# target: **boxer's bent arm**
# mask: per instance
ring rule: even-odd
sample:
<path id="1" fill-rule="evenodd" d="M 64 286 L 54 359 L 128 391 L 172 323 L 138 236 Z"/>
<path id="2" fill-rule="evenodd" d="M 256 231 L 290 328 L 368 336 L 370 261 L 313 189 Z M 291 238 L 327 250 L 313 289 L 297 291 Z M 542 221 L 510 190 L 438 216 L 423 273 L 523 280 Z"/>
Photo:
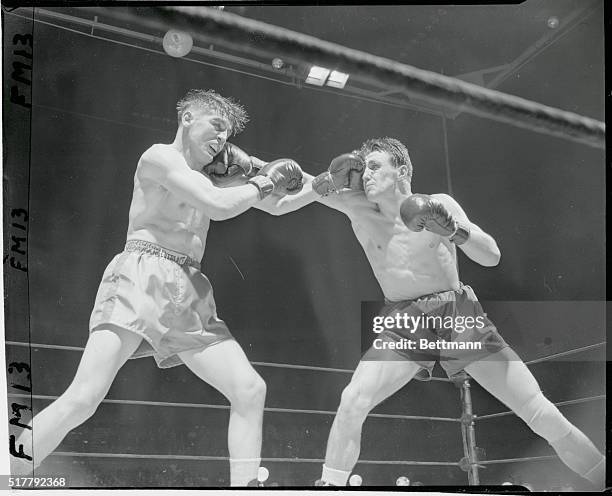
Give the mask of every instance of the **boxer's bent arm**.
<path id="1" fill-rule="evenodd" d="M 253 185 L 248 184 L 223 189 L 215 187 L 210 180 L 202 174 L 189 168 L 184 158 L 178 151 L 162 146 L 153 146 L 143 154 L 137 173 L 139 177 L 148 179 L 156 182 L 187 203 L 201 211 L 211 219 L 217 221 L 232 218 L 242 213 L 260 201 L 258 189 Z"/>
<path id="2" fill-rule="evenodd" d="M 451 197 L 445 194 L 436 194 L 432 196 L 444 204 L 456 220 L 467 224 L 470 229 L 470 236 L 466 242 L 458 246 L 470 259 L 484 266 L 494 266 L 498 264 L 501 256 L 500 251 L 493 237 L 486 233 L 478 226 L 470 221 L 461 206 Z"/>
<path id="3" fill-rule="evenodd" d="M 303 188 L 298 194 L 282 196 L 272 194 L 253 207 L 274 215 L 281 215 L 295 211 L 307 205 L 316 201 L 329 207 L 344 213 L 350 216 L 351 206 L 355 201 L 355 192 L 348 191 L 344 191 L 339 194 L 333 194 L 326 196 L 322 196 L 312 190 L 312 181 L 315 177 L 304 172 L 304 184 Z M 362 201 L 367 202 L 365 196 L 362 192 Z"/>

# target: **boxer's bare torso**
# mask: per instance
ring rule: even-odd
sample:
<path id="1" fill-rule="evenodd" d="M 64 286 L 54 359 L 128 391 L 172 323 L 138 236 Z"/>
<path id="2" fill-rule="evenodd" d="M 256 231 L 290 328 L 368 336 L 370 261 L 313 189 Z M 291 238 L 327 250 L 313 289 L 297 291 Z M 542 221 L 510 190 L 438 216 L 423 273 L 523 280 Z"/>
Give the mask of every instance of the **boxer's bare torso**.
<path id="1" fill-rule="evenodd" d="M 129 221 L 127 239 L 138 239 L 153 242 L 169 250 L 175 251 L 189 256 L 196 260 L 201 260 L 204 252 L 210 220 L 206 215 L 187 203 L 160 184 L 146 177 L 141 173 L 146 164 L 140 160 L 134 178 L 134 189 L 129 214 Z M 171 145 L 155 145 L 155 147 L 171 147 Z"/>
<path id="2" fill-rule="evenodd" d="M 452 243 L 440 236 L 427 231 L 413 232 L 406 227 L 399 216 L 392 220 L 382 214 L 376 204 L 367 200 L 363 192 L 343 192 L 337 200 L 331 200 L 334 204 L 341 203 L 341 208 L 350 218 L 353 230 L 367 257 L 374 273 L 386 298 L 391 301 L 411 299 L 436 292 L 459 289 L 459 280 L 456 259 L 456 248 Z"/>

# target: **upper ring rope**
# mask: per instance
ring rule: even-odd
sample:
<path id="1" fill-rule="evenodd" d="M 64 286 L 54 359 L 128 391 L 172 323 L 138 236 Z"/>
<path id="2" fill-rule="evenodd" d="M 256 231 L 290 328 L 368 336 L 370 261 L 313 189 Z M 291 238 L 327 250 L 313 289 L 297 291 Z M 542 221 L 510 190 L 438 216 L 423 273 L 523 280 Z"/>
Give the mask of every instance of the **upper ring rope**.
<path id="1" fill-rule="evenodd" d="M 292 364 L 268 362 L 251 362 L 252 365 L 265 367 L 282 368 L 326 372 L 347 373 L 352 374 L 355 370 L 347 369 L 335 368 L 305 365 Z M 526 365 L 545 362 L 558 358 L 565 357 L 605 346 L 607 341 L 597 343 L 574 349 L 567 350 L 562 352 L 542 357 L 525 362 Z M 6 345 L 37 348 L 73 351 L 84 351 L 83 347 L 60 345 L 50 344 L 32 343 L 13 341 L 5 341 Z M 432 377 L 431 380 L 446 382 L 452 382 L 450 379 L 441 377 Z"/>
<path id="2" fill-rule="evenodd" d="M 435 104 L 442 103 L 452 108 L 535 131 L 569 139 L 598 148 L 605 148 L 605 124 L 600 121 L 476 85 L 356 50 L 283 28 L 214 9 L 191 7 L 166 6 L 158 9 L 140 9 L 136 7 L 104 9 L 105 17 L 121 21 L 135 22 L 142 26 L 165 31 L 169 25 L 189 31 L 194 38 L 206 43 L 215 42 L 252 55 L 283 57 L 286 61 L 330 66 L 348 73 L 355 78 L 390 89 L 403 90 L 410 96 Z"/>
<path id="3" fill-rule="evenodd" d="M 306 370 L 322 372 L 330 372 L 352 374 L 355 370 L 336 368 L 293 364 L 269 362 L 260 362 L 252 361 L 251 364 L 257 366 L 275 368 L 281 368 L 301 370 Z M 37 348 L 73 351 L 84 351 L 83 347 L 61 345 L 34 343 L 11 341 L 6 341 L 6 345 Z M 442 377 L 432 377 L 429 381 L 450 382 L 450 379 Z"/>
<path id="4" fill-rule="evenodd" d="M 548 361 L 552 360 L 556 358 L 560 358 L 568 356 L 579 353 L 584 351 L 588 351 L 605 346 L 607 343 L 605 340 L 604 342 L 600 342 L 574 349 L 568 350 L 550 355 L 538 358 L 525 362 L 526 365 L 531 365 Z"/>

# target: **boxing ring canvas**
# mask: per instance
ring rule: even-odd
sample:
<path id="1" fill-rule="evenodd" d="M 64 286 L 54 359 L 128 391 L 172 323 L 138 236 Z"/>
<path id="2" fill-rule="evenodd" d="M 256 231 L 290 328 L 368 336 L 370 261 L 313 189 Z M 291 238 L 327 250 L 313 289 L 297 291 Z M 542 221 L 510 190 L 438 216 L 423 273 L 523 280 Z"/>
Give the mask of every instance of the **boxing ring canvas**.
<path id="1" fill-rule="evenodd" d="M 141 22 L 130 8 L 36 7 L 3 5 L 3 105 L 4 321 L 8 443 L 4 449 L 9 460 L 24 455 L 14 441 L 32 418 L 66 390 L 75 373 L 87 338 L 89 316 L 105 266 L 124 247 L 135 169 L 142 152 L 155 143 L 171 143 L 176 129 L 176 101 L 191 88 L 210 88 L 241 101 L 252 119 L 233 143 L 265 161 L 289 156 L 313 176 L 326 170 L 332 158 L 372 137 L 393 136 L 407 144 L 414 167 L 413 188 L 420 193 L 448 192 L 467 210 L 472 220 L 495 237 L 503 255 L 498 266 L 482 267 L 459 255 L 460 280 L 474 287 L 491 320 L 530 368 L 545 393 L 602 451 L 606 451 L 605 398 L 606 345 L 605 156 L 602 129 L 604 117 L 604 2 L 530 0 L 518 5 L 336 6 L 332 7 L 228 5 L 207 20 L 185 11 L 170 15 L 164 29 L 200 22 L 223 22 L 225 13 L 283 28 L 431 72 L 569 112 L 589 121 L 554 115 L 550 122 L 568 121 L 550 134 L 473 113 L 465 104 L 448 104 L 439 88 L 425 99 L 391 83 L 381 84 L 382 66 L 348 80 L 346 88 L 308 85 L 303 61 L 280 55 L 282 69 L 270 66 L 276 55 L 264 36 L 251 31 L 241 53 L 237 38 L 204 40 L 200 31 L 186 57 L 170 57 L 162 48 L 164 11 L 151 7 L 140 8 Z M 217 310 L 267 386 L 261 463 L 269 469 L 269 485 L 306 488 L 319 477 L 328 434 L 343 391 L 362 355 L 361 303 L 385 299 L 346 216 L 315 202 L 289 215 L 273 216 L 252 208 L 234 219 L 211 223 L 202 268 L 214 287 Z M 67 478 L 77 488 L 208 488 L 229 486 L 227 436 L 229 404 L 223 395 L 182 366 L 162 370 L 149 358 L 127 361 L 94 415 L 70 433 L 35 472 Z M 463 486 L 469 483 L 462 423 L 462 391 L 436 366 L 431 382 L 413 381 L 373 410 L 363 427 L 361 456 L 355 470 L 366 486 L 394 487 L 399 476 L 430 486 Z M 536 488 L 580 487 L 581 482 L 522 421 L 473 381 L 470 385 L 481 484 L 526 483 Z"/>

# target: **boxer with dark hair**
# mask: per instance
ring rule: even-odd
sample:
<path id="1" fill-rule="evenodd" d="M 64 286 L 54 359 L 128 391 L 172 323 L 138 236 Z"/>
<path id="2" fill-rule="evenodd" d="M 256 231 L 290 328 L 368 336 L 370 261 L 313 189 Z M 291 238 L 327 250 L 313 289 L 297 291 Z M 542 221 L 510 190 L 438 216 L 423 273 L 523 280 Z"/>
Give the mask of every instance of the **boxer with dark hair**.
<path id="1" fill-rule="evenodd" d="M 184 364 L 200 378 L 223 393 L 231 404 L 228 432 L 231 486 L 244 486 L 256 478 L 260 460 L 262 425 L 266 387 L 223 321 L 218 318 L 211 284 L 200 268 L 211 220 L 219 221 L 232 218 L 255 206 L 273 192 L 278 197 L 299 192 L 302 186 L 302 172 L 298 164 L 289 159 L 280 159 L 266 164 L 225 141 L 242 129 L 247 120 L 246 112 L 239 104 L 210 90 L 193 90 L 177 103 L 178 127 L 172 144 L 155 144 L 143 153 L 136 168 L 125 250 L 114 257 L 104 272 L 90 319 L 90 334 L 75 377 L 66 391 L 50 405 L 35 416 L 31 424 L 34 443 L 31 447 L 27 431 L 17 440 L 33 458 L 33 462 L 15 461 L 11 472 L 17 475 L 31 472 L 56 448 L 68 432 L 92 416 L 107 393 L 118 371 L 128 359 L 152 355 L 161 369 Z M 248 173 L 240 185 L 220 185 L 213 173 L 229 174 L 237 170 Z"/>
<path id="2" fill-rule="evenodd" d="M 496 266 L 500 259 L 500 252 L 494 239 L 471 221 L 458 203 L 447 194 L 413 194 L 411 187 L 412 165 L 407 149 L 399 140 L 389 138 L 367 140 L 358 151 L 333 159 L 328 170 L 315 178 L 307 175 L 307 183 L 298 195 L 282 198 L 272 195 L 257 206 L 274 214 L 287 213 L 315 200 L 342 212 L 350 219 L 352 228 L 367 257 L 387 302 L 380 315 L 384 317 L 425 316 L 436 322 L 470 318 L 483 324 L 467 330 L 436 325 L 434 329 L 421 325 L 414 329 L 390 328 L 382 331 L 372 348 L 365 353 L 341 397 L 340 405 L 330 432 L 320 485 L 344 486 L 359 456 L 362 426 L 369 412 L 379 403 L 397 391 L 418 374 L 429 376 L 437 359 L 450 377 L 464 370 L 488 391 L 514 411 L 537 434 L 547 440 L 565 464 L 599 488 L 604 486 L 605 458 L 582 432 L 569 422 L 543 394 L 535 378 L 517 354 L 507 345 L 481 307 L 472 288 L 460 282 L 457 265 L 457 246 L 472 260 L 483 266 Z M 403 349 L 395 345 L 404 339 L 428 344 L 424 349 Z M 471 343 L 472 348 L 462 349 L 461 344 Z"/>

